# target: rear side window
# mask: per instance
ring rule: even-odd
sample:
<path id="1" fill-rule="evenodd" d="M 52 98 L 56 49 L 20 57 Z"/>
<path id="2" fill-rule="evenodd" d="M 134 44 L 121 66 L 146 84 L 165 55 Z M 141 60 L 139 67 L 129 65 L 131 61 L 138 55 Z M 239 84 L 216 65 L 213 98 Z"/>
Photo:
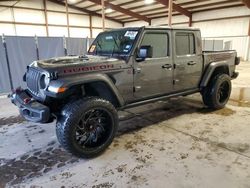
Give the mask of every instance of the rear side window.
<path id="1" fill-rule="evenodd" d="M 176 54 L 177 56 L 186 55 L 195 54 L 195 43 L 194 34 L 192 33 L 177 32 L 175 37 L 176 49 Z"/>
<path id="2" fill-rule="evenodd" d="M 168 57 L 168 45 L 169 41 L 168 38 L 168 34 L 166 33 L 146 33 L 142 41 L 141 46 L 152 46 L 153 50 L 152 58 Z"/>

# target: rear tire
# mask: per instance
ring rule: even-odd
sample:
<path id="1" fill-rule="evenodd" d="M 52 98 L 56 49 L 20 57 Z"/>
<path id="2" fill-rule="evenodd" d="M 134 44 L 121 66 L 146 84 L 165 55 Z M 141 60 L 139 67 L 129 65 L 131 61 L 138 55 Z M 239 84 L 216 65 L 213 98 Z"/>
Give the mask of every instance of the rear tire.
<path id="1" fill-rule="evenodd" d="M 78 100 L 65 106 L 62 111 L 61 117 L 58 118 L 56 129 L 56 133 L 59 143 L 68 151 L 77 156 L 84 158 L 89 158 L 94 157 L 102 153 L 112 142 L 115 135 L 117 131 L 118 123 L 118 115 L 116 110 L 113 105 L 109 102 L 103 99 L 97 98 L 88 98 L 84 100 Z"/>
<path id="2" fill-rule="evenodd" d="M 224 107 L 228 101 L 230 97 L 231 91 L 231 78 L 226 74 L 221 74 L 214 76 L 209 83 L 207 87 L 204 88 L 201 94 L 202 94 L 202 96 L 204 104 L 210 108 L 215 109 L 220 109 Z"/>

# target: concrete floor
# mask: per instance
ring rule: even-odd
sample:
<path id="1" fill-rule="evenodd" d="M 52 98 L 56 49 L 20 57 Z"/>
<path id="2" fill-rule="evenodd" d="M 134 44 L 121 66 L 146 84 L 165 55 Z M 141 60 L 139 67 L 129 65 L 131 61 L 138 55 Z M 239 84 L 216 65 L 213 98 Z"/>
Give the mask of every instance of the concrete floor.
<path id="1" fill-rule="evenodd" d="M 27 122 L 20 117 L 16 108 L 6 99 L 0 99 L 0 187 L 88 187 L 98 188 L 103 187 L 158 187 L 228 187 L 250 187 L 250 73 L 250 63 L 242 63 L 238 68 L 240 75 L 238 79 L 233 81 L 233 92 L 229 103 L 224 109 L 216 111 L 210 111 L 204 107 L 198 94 L 187 97 L 158 102 L 127 110 L 120 113 L 121 120 L 118 133 L 113 143 L 105 153 L 94 159 L 87 160 L 79 159 L 70 155 L 61 148 L 56 140 L 54 123 L 44 125 Z"/>

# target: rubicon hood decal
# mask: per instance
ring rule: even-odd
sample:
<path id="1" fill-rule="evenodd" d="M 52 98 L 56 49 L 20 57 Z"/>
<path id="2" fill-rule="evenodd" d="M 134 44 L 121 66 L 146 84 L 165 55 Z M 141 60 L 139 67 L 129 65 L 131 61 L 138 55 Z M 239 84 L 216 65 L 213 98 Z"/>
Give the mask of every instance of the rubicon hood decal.
<path id="1" fill-rule="evenodd" d="M 93 71 L 106 70 L 113 69 L 114 67 L 114 65 L 112 64 L 102 64 L 102 65 L 86 66 L 81 67 L 77 67 L 65 68 L 62 72 L 62 74 L 66 74 L 77 73 L 84 72 Z"/>

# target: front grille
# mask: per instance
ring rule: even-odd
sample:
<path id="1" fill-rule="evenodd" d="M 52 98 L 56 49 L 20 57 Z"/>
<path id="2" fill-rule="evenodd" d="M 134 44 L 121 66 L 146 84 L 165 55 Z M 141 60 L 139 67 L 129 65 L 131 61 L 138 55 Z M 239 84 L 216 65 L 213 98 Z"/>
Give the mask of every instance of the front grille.
<path id="1" fill-rule="evenodd" d="M 26 79 L 27 85 L 28 88 L 31 93 L 37 96 L 39 95 L 39 84 L 40 78 L 42 74 L 39 70 L 35 69 L 30 67 L 26 75 Z"/>

